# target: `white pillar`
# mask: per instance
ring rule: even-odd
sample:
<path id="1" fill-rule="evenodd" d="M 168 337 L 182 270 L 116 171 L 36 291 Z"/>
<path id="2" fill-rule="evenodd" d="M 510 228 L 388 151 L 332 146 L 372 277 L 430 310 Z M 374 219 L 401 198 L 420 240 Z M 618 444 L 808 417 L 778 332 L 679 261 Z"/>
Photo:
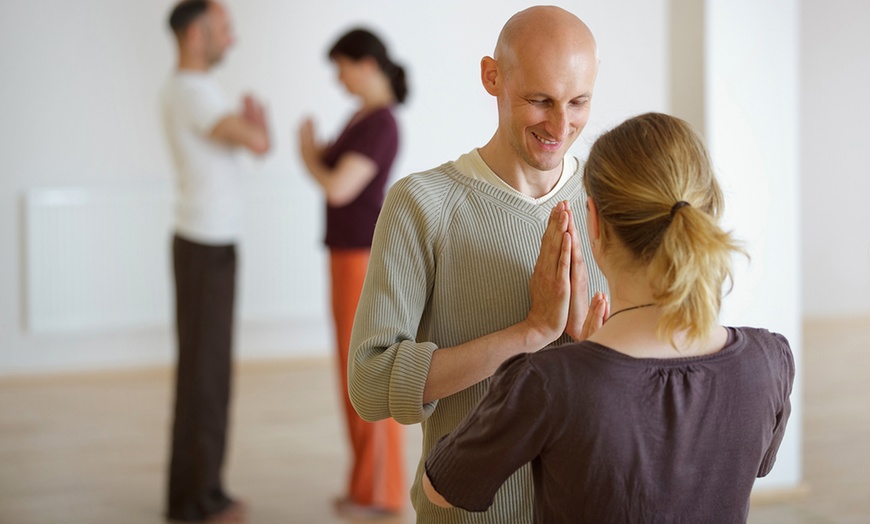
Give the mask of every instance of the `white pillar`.
<path id="1" fill-rule="evenodd" d="M 682 37 L 672 37 L 672 112 L 692 122 L 704 135 L 725 194 L 725 224 L 744 244 L 752 259 L 735 258 L 735 286 L 723 305 L 722 322 L 728 325 L 763 327 L 784 334 L 790 341 L 799 371 L 792 399 L 793 411 L 773 472 L 756 483 L 756 491 L 790 490 L 799 486 L 802 474 L 801 321 L 799 218 L 799 154 L 798 87 L 799 19 L 798 0 L 706 0 L 702 3 L 687 0 L 671 0 L 671 30 Z M 697 62 L 698 49 L 685 45 L 693 40 L 701 47 L 702 82 L 691 65 Z M 704 28 L 702 37 L 697 36 L 698 27 Z"/>

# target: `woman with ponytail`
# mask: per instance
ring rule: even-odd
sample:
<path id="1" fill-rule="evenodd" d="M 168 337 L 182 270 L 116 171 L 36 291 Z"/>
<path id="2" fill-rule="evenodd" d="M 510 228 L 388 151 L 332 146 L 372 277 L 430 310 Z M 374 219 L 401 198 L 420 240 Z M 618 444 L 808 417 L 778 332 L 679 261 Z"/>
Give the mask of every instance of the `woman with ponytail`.
<path id="1" fill-rule="evenodd" d="M 754 479 L 771 472 L 789 415 L 795 364 L 786 338 L 763 329 L 725 327 L 717 323 L 724 283 L 731 278 L 731 257 L 742 250 L 718 224 L 724 202 L 703 141 L 685 121 L 662 114 L 651 113 L 632 118 L 600 137 L 592 147 L 583 175 L 587 196 L 587 227 L 594 259 L 608 280 L 611 297 L 595 296 L 578 343 L 514 357 L 499 368 L 484 399 L 456 430 L 441 440 L 428 457 L 424 487 L 435 504 L 482 510 L 508 474 L 531 461 L 535 480 L 535 522 L 558 523 L 689 522 L 745 523 Z M 578 238 L 565 203 L 552 213 L 551 222 L 564 223 L 562 238 Z"/>
<path id="2" fill-rule="evenodd" d="M 299 145 L 302 158 L 311 177 L 324 191 L 326 203 L 326 242 L 330 256 L 331 297 L 343 408 L 350 439 L 352 456 L 347 494 L 336 501 L 336 509 L 343 516 L 356 518 L 377 517 L 399 513 L 407 497 L 404 478 L 403 427 L 391 419 L 371 423 L 362 420 L 351 405 L 347 390 L 348 352 L 353 321 L 366 272 L 375 224 L 381 208 L 390 171 L 398 150 L 399 134 L 392 108 L 404 101 L 407 95 L 404 68 L 392 62 L 382 41 L 369 30 L 355 29 L 342 36 L 329 50 L 329 57 L 337 68 L 339 80 L 350 95 L 358 100 L 358 108 L 336 140 L 328 145 L 316 142 L 313 122 L 308 118 L 299 129 Z"/>

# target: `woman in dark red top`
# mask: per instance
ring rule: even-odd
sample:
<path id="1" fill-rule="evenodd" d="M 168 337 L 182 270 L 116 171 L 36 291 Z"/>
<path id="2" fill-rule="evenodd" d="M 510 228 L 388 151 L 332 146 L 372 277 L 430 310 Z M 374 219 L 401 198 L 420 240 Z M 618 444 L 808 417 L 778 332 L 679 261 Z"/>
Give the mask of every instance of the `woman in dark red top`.
<path id="1" fill-rule="evenodd" d="M 371 423 L 362 420 L 353 409 L 347 393 L 347 371 L 349 343 L 353 321 L 366 271 L 375 224 L 381 208 L 390 171 L 398 149 L 398 129 L 392 110 L 395 105 L 403 102 L 407 94 L 404 69 L 392 62 L 382 41 L 368 30 L 355 29 L 342 36 L 330 50 L 329 57 L 338 69 L 338 78 L 348 92 L 358 100 L 359 107 L 337 139 L 326 147 L 316 142 L 313 122 L 308 118 L 300 128 L 300 152 L 310 175 L 323 188 L 326 199 L 326 244 L 330 251 L 332 306 L 339 357 L 340 383 L 353 456 L 347 495 L 337 500 L 336 507 L 341 514 L 352 517 L 374 516 L 400 512 L 406 499 L 403 456 L 403 428 L 392 419 Z"/>

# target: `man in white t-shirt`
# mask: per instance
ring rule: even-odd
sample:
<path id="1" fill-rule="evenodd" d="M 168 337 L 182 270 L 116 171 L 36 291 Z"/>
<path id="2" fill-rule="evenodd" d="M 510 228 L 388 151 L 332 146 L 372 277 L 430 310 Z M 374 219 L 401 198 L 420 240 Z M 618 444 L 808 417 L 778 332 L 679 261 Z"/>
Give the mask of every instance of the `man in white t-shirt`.
<path id="1" fill-rule="evenodd" d="M 176 172 L 177 192 L 173 246 L 178 347 L 174 416 L 166 517 L 173 521 L 244 522 L 245 507 L 225 492 L 222 479 L 230 396 L 233 312 L 236 266 L 235 246 L 241 230 L 241 192 L 237 154 L 241 148 L 261 156 L 269 150 L 268 128 L 262 106 L 250 96 L 244 98 L 242 110 L 234 109 L 210 72 L 233 42 L 227 10 L 218 2 L 203 0 L 184 0 L 175 6 L 168 21 L 178 43 L 178 66 L 164 88 L 162 99 L 163 120 Z"/>

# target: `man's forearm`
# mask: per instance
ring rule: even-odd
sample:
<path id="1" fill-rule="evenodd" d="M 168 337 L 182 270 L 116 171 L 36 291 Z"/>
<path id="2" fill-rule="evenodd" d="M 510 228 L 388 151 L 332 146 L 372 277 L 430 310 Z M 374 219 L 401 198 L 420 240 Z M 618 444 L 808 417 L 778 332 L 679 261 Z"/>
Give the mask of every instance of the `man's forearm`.
<path id="1" fill-rule="evenodd" d="M 517 354 L 537 351 L 558 338 L 561 334 L 548 333 L 525 320 L 507 328 L 456 346 L 438 349 L 433 353 L 430 367 L 423 393 L 423 403 L 433 402 L 463 390 L 493 375 L 501 364 Z"/>

